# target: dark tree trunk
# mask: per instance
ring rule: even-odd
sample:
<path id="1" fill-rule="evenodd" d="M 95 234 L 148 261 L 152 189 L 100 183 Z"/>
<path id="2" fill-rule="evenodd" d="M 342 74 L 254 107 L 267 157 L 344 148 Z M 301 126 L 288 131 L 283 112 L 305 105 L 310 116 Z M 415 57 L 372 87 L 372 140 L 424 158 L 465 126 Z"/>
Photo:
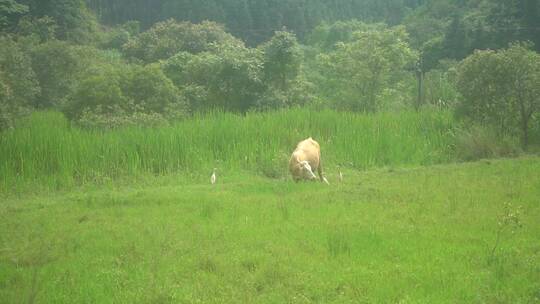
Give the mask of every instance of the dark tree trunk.
<path id="1" fill-rule="evenodd" d="M 529 120 L 528 119 L 524 119 L 522 122 L 522 136 L 523 134 L 522 141 L 522 145 L 524 150 L 526 150 L 528 146 L 529 142 L 528 125 Z"/>
<path id="2" fill-rule="evenodd" d="M 423 72 L 420 70 L 417 71 L 418 87 L 418 91 L 417 102 L 415 107 L 417 111 L 420 109 L 424 102 L 423 99 Z"/>

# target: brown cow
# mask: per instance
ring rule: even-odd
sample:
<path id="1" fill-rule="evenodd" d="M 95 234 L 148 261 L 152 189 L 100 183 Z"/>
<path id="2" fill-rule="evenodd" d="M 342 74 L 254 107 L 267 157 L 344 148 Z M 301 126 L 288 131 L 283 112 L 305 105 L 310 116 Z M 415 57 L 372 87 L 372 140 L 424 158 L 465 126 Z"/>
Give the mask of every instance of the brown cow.
<path id="1" fill-rule="evenodd" d="M 318 143 L 310 137 L 307 139 L 299 142 L 292 154 L 289 163 L 289 170 L 293 178 L 296 182 L 303 179 L 312 180 L 317 178 L 314 172 L 316 170 L 319 176 L 320 181 L 328 184 L 327 180 L 324 176 L 322 170 L 320 147 Z"/>

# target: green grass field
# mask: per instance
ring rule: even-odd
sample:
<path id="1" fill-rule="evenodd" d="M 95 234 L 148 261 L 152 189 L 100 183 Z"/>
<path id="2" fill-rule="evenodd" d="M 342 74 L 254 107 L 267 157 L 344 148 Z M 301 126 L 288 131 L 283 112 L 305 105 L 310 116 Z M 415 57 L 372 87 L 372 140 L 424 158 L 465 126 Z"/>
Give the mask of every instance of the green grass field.
<path id="1" fill-rule="evenodd" d="M 156 177 L 125 184 L 87 185 L 69 190 L 35 194 L 12 193 L 0 202 L 0 302 L 6 303 L 540 303 L 540 157 L 528 158 L 430 166 L 401 166 L 364 170 L 346 169 L 344 183 L 335 183 L 335 173 L 329 171 L 330 187 L 317 183 L 294 183 L 284 178 L 273 179 L 243 171 L 223 169 L 218 184 L 212 187 L 207 180 L 176 180 L 176 174 Z M 520 226 L 505 220 L 518 218 Z"/>

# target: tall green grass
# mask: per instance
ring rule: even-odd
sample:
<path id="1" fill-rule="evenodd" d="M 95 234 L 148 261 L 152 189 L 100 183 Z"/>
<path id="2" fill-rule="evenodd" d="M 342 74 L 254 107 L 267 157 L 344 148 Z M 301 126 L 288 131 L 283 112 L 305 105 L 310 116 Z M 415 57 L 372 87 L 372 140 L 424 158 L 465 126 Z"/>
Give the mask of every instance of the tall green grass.
<path id="1" fill-rule="evenodd" d="M 213 113 L 199 116 L 171 125 L 157 128 L 131 127 L 106 131 L 80 129 L 71 125 L 59 112 L 37 112 L 21 122 L 17 128 L 0 134 L 0 192 L 38 186 L 52 189 L 124 177 L 154 174 L 183 174 L 193 178 L 207 176 L 213 166 L 221 170 L 245 170 L 252 171 L 271 177 L 281 177 L 286 175 L 288 157 L 298 141 L 311 136 L 321 143 L 325 170 L 333 170 L 338 165 L 357 168 L 366 168 L 374 166 L 441 163 L 451 159 L 452 133 L 454 122 L 450 113 L 437 111 L 367 114 L 357 114 L 328 111 L 316 112 L 298 109 L 266 113 L 253 113 L 243 116 L 226 113 Z"/>

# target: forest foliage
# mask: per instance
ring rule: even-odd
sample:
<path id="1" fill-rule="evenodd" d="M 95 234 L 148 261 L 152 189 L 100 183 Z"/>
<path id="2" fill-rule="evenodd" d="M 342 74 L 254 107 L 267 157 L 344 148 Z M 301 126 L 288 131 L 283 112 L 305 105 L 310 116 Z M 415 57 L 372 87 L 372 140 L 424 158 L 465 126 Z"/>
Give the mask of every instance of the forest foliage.
<path id="1" fill-rule="evenodd" d="M 421 0 L 355 0 L 344 3 L 338 1 L 264 0 L 193 1 L 189 0 L 104 1 L 98 0 L 0 0 L 0 129 L 11 128 L 17 118 L 34 110 L 57 110 L 79 126 L 108 128 L 130 124 L 159 124 L 181 119 L 195 113 L 218 109 L 238 113 L 295 107 L 361 112 L 398 111 L 424 107 L 449 108 L 469 122 L 491 126 L 500 134 L 514 134 L 526 147 L 540 128 L 539 74 L 540 2 L 533 0 L 495 1 Z"/>

